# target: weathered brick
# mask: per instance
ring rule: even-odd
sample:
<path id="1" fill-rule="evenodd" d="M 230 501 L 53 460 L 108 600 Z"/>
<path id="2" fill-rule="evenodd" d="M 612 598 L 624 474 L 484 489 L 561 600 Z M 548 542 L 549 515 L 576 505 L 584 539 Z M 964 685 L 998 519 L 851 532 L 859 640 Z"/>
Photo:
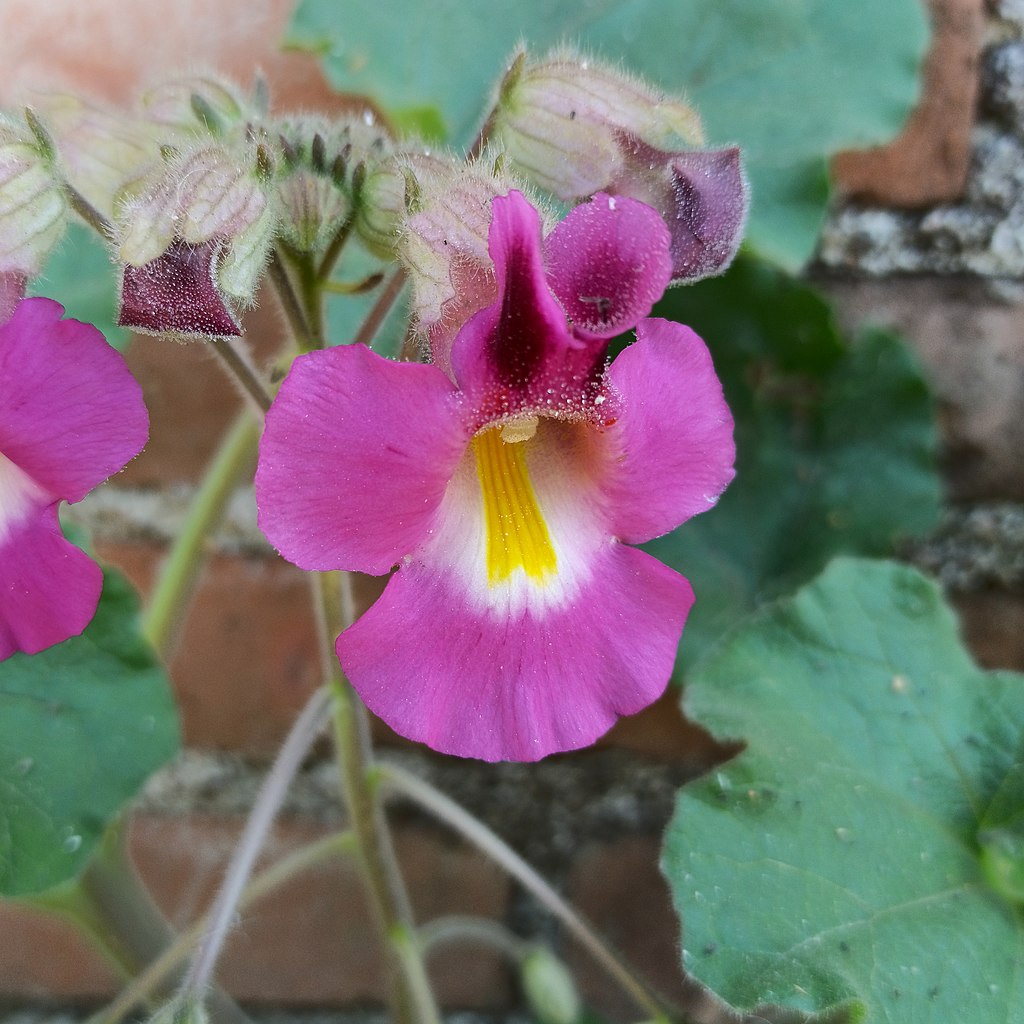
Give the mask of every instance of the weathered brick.
<path id="1" fill-rule="evenodd" d="M 832 171 L 839 193 L 884 206 L 921 207 L 955 200 L 963 194 L 971 157 L 971 135 L 979 89 L 979 66 L 984 24 L 982 0 L 928 0 L 934 34 L 924 66 L 921 98 L 898 137 L 887 145 L 838 154 L 832 162 Z"/>
<path id="2" fill-rule="evenodd" d="M 383 997 L 380 952 L 354 863 L 341 861 L 319 867 L 293 880 L 245 913 L 230 938 L 218 975 L 221 985 L 241 1001 L 299 1005 L 348 1005 L 377 1002 Z M 0 904 L 0 1000 L 48 999 L 60 1002 L 107 999 L 116 991 L 117 981 L 102 959 L 60 919 L 11 904 Z M 173 926 L 180 929 L 203 911 L 213 896 L 241 825 L 241 821 L 194 816 L 183 819 L 145 815 L 133 823 L 132 847 L 140 872 Z M 495 917 L 504 914 L 509 892 L 508 879 L 477 854 L 415 827 L 405 827 L 396 834 L 396 847 L 419 921 L 450 913 Z M 461 947 L 437 951 L 428 964 L 440 1001 L 451 1007 L 499 1008 L 511 997 L 506 967 L 491 949 Z M 324 834 L 320 827 L 294 820 L 278 823 L 263 860 L 269 862 Z"/>

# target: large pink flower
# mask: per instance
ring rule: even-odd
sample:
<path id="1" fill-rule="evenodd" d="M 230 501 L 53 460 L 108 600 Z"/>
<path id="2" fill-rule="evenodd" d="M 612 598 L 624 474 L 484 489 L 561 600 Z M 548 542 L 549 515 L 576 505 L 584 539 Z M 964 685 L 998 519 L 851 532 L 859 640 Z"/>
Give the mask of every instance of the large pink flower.
<path id="1" fill-rule="evenodd" d="M 390 363 L 358 345 L 312 353 L 296 361 L 267 417 L 256 484 L 262 529 L 283 555 L 307 570 L 346 569 L 382 574 L 398 566 L 379 601 L 337 640 L 339 660 L 367 705 L 400 733 L 447 753 L 488 759 L 529 760 L 590 744 L 620 716 L 641 710 L 664 690 L 693 595 L 686 580 L 632 545 L 662 534 L 712 505 L 733 475 L 732 421 L 705 346 L 688 328 L 659 320 L 640 321 L 637 341 L 606 368 L 607 341 L 647 314 L 671 276 L 668 232 L 655 212 L 635 200 L 600 196 L 576 209 L 543 241 L 536 212 L 518 192 L 494 199 L 489 243 L 498 297 L 464 324 L 438 365 Z"/>
<path id="2" fill-rule="evenodd" d="M 62 320 L 63 307 L 43 297 L 20 300 L 11 317 L 0 329 L 0 660 L 18 651 L 35 653 L 81 632 L 94 615 L 102 584 L 100 567 L 62 536 L 57 515 L 60 500 L 76 502 L 139 453 L 148 435 L 148 418 L 139 387 L 123 361 L 94 327 L 74 320 Z"/>

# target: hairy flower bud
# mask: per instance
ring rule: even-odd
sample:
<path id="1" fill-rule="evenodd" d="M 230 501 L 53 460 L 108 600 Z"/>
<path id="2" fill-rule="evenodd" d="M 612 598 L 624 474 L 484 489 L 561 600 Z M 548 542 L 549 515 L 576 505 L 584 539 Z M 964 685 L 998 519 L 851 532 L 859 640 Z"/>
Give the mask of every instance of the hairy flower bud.
<path id="1" fill-rule="evenodd" d="M 421 178 L 433 178 L 446 172 L 451 166 L 449 161 L 426 152 L 405 152 L 395 153 L 367 173 L 361 191 L 356 223 L 356 229 L 367 248 L 376 255 L 386 259 L 395 257 L 399 243 L 401 228 L 406 218 L 421 207 Z"/>
<path id="2" fill-rule="evenodd" d="M 565 200 L 581 198 L 607 188 L 622 172 L 626 159 L 616 138 L 616 131 L 628 131 L 652 145 L 666 146 L 676 141 L 698 146 L 702 140 L 699 116 L 690 106 L 658 93 L 638 81 L 603 66 L 560 51 L 547 60 L 529 64 L 524 53 L 518 53 L 502 85 L 493 130 L 517 164 L 537 185 Z"/>
<path id="3" fill-rule="evenodd" d="M 695 280 L 725 270 L 740 244 L 748 203 L 748 191 L 737 148 L 712 151 L 694 148 L 702 143 L 699 118 L 692 108 L 616 71 L 562 51 L 533 64 L 520 52 L 502 82 L 493 123 L 494 138 L 503 144 L 516 169 L 544 189 L 567 201 L 602 191 L 638 199 L 657 209 L 672 233 L 673 281 Z"/>
<path id="4" fill-rule="evenodd" d="M 91 205 L 108 219 L 112 219 L 117 203 L 145 188 L 146 176 L 160 165 L 160 146 L 163 136 L 158 127 L 135 115 L 109 111 L 68 95 L 57 95 L 44 98 L 40 105 L 40 112 L 53 139 L 65 178 Z"/>
<path id="5" fill-rule="evenodd" d="M 42 144 L 29 128 L 10 119 L 0 117 L 0 273 L 29 278 L 38 273 L 45 258 L 60 239 L 67 223 L 68 207 L 62 184 L 53 167 L 52 153 L 45 152 Z"/>
<path id="6" fill-rule="evenodd" d="M 278 125 L 278 144 L 284 170 L 276 185 L 282 234 L 299 251 L 322 252 L 341 228 L 353 216 L 360 202 L 366 175 L 387 159 L 391 151 L 391 141 L 370 111 L 336 124 L 311 117 Z"/>
<path id="7" fill-rule="evenodd" d="M 236 86 L 213 76 L 185 76 L 164 82 L 145 93 L 142 98 L 142 111 L 152 123 L 184 133 L 207 132 L 220 137 L 227 129 L 240 123 L 247 116 L 247 105 Z"/>

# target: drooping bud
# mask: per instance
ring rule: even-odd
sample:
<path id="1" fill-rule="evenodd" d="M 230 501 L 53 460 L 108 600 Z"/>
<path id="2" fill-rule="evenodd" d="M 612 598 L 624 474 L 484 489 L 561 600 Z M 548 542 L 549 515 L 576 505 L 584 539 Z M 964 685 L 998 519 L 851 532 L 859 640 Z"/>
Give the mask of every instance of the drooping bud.
<path id="1" fill-rule="evenodd" d="M 659 211 L 672 233 L 673 282 L 693 280 L 723 271 L 739 247 L 748 204 L 748 191 L 737 149 L 703 150 L 699 117 L 692 108 L 616 71 L 562 51 L 543 61 L 532 63 L 519 53 L 501 86 L 493 122 L 494 137 L 503 144 L 516 169 L 544 189 L 564 200 L 574 200 L 602 191 L 641 200 Z"/>
<path id="2" fill-rule="evenodd" d="M 185 134 L 200 133 L 220 136 L 247 117 L 246 103 L 235 86 L 214 76 L 186 76 L 164 82 L 143 94 L 141 104 L 144 115 L 153 123 Z"/>
<path id="3" fill-rule="evenodd" d="M 147 174 L 159 167 L 161 134 L 157 127 L 132 114 L 110 112 L 73 96 L 57 95 L 44 98 L 40 104 L 40 112 L 54 141 L 62 171 L 67 181 L 97 210 L 109 220 L 113 218 L 116 205 L 125 198 L 144 188 Z"/>
<path id="4" fill-rule="evenodd" d="M 15 275 L 10 279 L 30 278 L 39 272 L 44 260 L 63 234 L 68 219 L 68 205 L 61 181 L 55 171 L 49 145 L 43 145 L 28 127 L 5 117 L 0 117 L 0 274 Z"/>
<path id="5" fill-rule="evenodd" d="M 119 255 L 124 264 L 120 324 L 149 332 L 219 336 L 240 334 L 238 323 L 226 300 L 243 307 L 252 300 L 277 228 L 277 214 L 268 197 L 268 185 L 257 154 L 261 143 L 247 140 L 230 147 L 215 143 L 171 154 L 160 178 L 139 198 L 123 206 L 118 215 Z"/>
<path id="6" fill-rule="evenodd" d="M 574 1024 L 579 1020 L 582 1010 L 581 1001 L 572 977 L 565 965 L 546 947 L 536 946 L 522 958 L 520 967 L 523 991 L 530 1008 L 543 1024 Z"/>
<path id="7" fill-rule="evenodd" d="M 369 250 L 384 259 L 394 258 L 398 249 L 401 228 L 406 218 L 422 208 L 422 192 L 420 180 L 433 178 L 448 171 L 451 165 L 449 161 L 426 152 L 403 151 L 395 154 L 366 174 L 360 193 L 360 200 L 356 222 L 356 230 Z"/>

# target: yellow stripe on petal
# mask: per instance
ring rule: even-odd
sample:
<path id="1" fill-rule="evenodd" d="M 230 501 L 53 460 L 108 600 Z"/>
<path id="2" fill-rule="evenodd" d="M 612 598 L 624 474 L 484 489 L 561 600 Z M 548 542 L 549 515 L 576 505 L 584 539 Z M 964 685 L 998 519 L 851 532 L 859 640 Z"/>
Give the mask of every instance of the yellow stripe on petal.
<path id="1" fill-rule="evenodd" d="M 535 431 L 527 429 L 513 431 L 506 427 L 489 429 L 475 436 L 472 441 L 482 493 L 485 519 L 488 584 L 493 586 L 506 580 L 519 568 L 540 583 L 557 569 L 557 560 L 548 529 L 538 505 L 529 477 L 525 459 L 526 443 Z M 524 428 L 531 425 L 524 420 Z"/>

